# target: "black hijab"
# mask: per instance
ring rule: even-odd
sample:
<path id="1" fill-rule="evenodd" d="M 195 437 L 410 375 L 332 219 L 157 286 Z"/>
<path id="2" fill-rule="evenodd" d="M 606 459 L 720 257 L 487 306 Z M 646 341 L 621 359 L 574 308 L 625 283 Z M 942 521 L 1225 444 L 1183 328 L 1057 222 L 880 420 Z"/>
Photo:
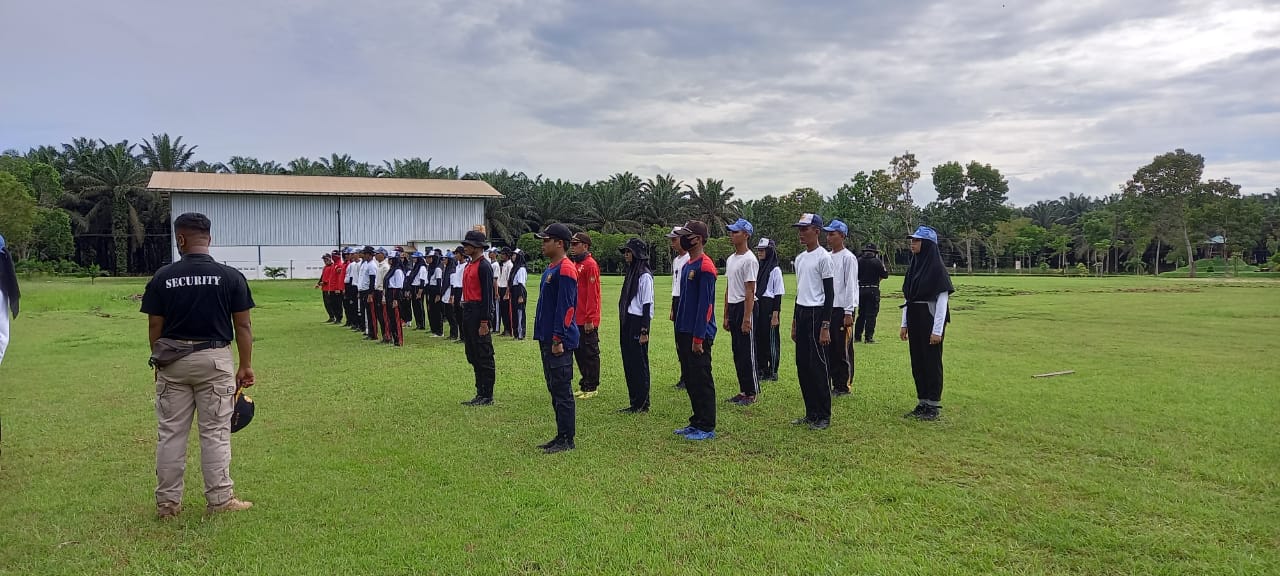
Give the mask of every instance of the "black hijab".
<path id="1" fill-rule="evenodd" d="M 512 283 L 514 284 L 516 276 L 516 272 L 522 269 L 525 269 L 527 277 L 527 266 L 525 254 L 522 250 L 513 254 L 513 266 L 510 278 Z"/>
<path id="2" fill-rule="evenodd" d="M 411 283 L 417 276 L 422 269 L 426 267 L 425 260 L 425 256 L 420 257 L 414 257 L 414 261 L 412 269 L 407 278 L 407 283 Z"/>
<path id="3" fill-rule="evenodd" d="M 926 239 L 921 239 L 921 248 L 919 253 L 912 255 L 909 266 L 903 281 L 903 293 L 906 301 L 932 301 L 939 294 L 943 292 L 951 293 L 955 291 L 936 243 Z"/>
<path id="4" fill-rule="evenodd" d="M 632 263 L 626 267 L 624 283 L 619 302 L 619 310 L 622 317 L 626 317 L 629 305 L 639 291 L 641 277 L 646 273 L 652 275 L 648 260 L 648 247 L 640 238 L 632 238 L 619 250 L 623 252 L 630 251 L 633 255 Z"/>
<path id="5" fill-rule="evenodd" d="M 7 314 L 11 313 L 13 318 L 18 317 L 19 309 L 20 292 L 15 269 L 11 256 L 5 245 L 4 237 L 0 235 L 0 289 L 7 301 L 9 310 L 0 310 L 0 314 Z"/>
<path id="6" fill-rule="evenodd" d="M 779 265 L 776 250 L 771 240 L 770 245 L 763 249 L 765 252 L 765 258 L 760 261 L 758 276 L 756 282 L 756 291 L 755 295 L 757 299 L 764 297 L 767 290 L 769 279 L 773 269 L 778 268 Z"/>

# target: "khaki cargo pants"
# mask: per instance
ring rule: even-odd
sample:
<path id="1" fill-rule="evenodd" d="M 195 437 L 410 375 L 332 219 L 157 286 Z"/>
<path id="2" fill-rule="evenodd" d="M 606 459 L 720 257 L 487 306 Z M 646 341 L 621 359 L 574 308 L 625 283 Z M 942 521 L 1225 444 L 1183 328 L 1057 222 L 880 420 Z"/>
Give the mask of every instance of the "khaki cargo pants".
<path id="1" fill-rule="evenodd" d="M 156 492 L 157 503 L 182 502 L 188 439 L 193 418 L 198 416 L 201 463 L 207 504 L 215 506 L 225 503 L 232 495 L 233 482 L 229 475 L 229 466 L 231 458 L 230 429 L 236 387 L 233 357 L 230 347 L 198 351 L 158 370 L 156 378 L 156 410 L 158 421 L 158 440 L 156 457 L 158 486 Z"/>

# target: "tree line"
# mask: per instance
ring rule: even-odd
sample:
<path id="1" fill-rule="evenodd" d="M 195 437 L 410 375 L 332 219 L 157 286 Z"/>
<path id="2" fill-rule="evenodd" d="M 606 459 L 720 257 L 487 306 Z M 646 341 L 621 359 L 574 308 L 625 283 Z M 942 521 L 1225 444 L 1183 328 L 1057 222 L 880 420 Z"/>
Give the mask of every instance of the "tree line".
<path id="1" fill-rule="evenodd" d="M 299 157 L 285 163 L 242 156 L 215 163 L 196 159 L 197 146 L 161 133 L 139 143 L 81 138 L 60 145 L 5 151 L 0 161 L 0 228 L 20 260 L 73 262 L 83 267 L 97 266 L 116 275 L 152 272 L 170 259 L 169 210 L 163 199 L 146 187 L 152 171 L 171 171 L 485 180 L 503 195 L 485 202 L 485 224 L 497 244 L 516 245 L 521 237 L 556 221 L 596 233 L 602 239 L 638 234 L 661 246 L 662 233 L 690 218 L 706 221 L 715 236 L 723 237 L 725 225 L 742 216 L 753 223 L 757 235 L 776 239 L 780 254 L 795 254 L 801 248 L 790 226 L 805 211 L 846 222 L 856 243 L 875 242 L 893 259 L 905 249 L 904 237 L 917 225 L 926 224 L 938 229 L 950 262 L 969 272 L 1020 265 L 1064 270 L 1082 263 L 1102 273 L 1159 272 L 1162 263 L 1193 265 L 1208 239 L 1217 238 L 1219 252 L 1252 261 L 1280 251 L 1280 191 L 1245 197 L 1229 180 L 1203 180 L 1204 157 L 1178 150 L 1155 157 L 1116 192 L 1096 197 L 1077 193 L 1020 207 L 1008 203 L 1009 184 L 998 168 L 979 162 L 947 162 L 931 168 L 934 196 L 921 208 L 920 165 L 910 151 L 891 159 L 884 168 L 859 171 L 828 196 L 810 187 L 744 201 L 723 179 L 699 178 L 687 182 L 667 173 L 646 178 L 624 171 L 600 180 L 577 182 L 505 170 L 466 172 L 417 157 L 370 163 L 339 153 L 322 158 Z M 727 252 L 729 243 L 712 241 L 707 253 Z M 610 256 L 597 246 L 607 268 Z"/>

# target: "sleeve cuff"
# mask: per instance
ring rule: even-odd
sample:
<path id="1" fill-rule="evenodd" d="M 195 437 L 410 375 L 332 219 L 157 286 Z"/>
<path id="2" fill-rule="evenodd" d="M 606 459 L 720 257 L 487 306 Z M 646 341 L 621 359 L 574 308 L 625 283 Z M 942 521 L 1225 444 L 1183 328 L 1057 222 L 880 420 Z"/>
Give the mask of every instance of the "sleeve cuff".
<path id="1" fill-rule="evenodd" d="M 692 342 L 700 345 L 704 343 L 704 339 L 695 337 L 693 339 L 692 337 Z"/>

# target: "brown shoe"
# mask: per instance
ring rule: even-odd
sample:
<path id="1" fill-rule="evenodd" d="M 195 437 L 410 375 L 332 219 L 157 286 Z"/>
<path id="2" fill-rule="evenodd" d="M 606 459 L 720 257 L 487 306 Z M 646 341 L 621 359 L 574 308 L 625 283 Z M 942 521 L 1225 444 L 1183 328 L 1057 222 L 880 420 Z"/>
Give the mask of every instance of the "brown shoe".
<path id="1" fill-rule="evenodd" d="M 253 506 L 253 502 L 243 501 L 233 496 L 221 505 L 209 505 L 205 513 L 212 514 L 223 512 L 230 512 L 247 510 Z"/>
<path id="2" fill-rule="evenodd" d="M 182 512 L 182 507 L 180 503 L 172 502 L 165 502 L 157 504 L 157 518 L 160 520 L 166 520 L 175 518 Z"/>

